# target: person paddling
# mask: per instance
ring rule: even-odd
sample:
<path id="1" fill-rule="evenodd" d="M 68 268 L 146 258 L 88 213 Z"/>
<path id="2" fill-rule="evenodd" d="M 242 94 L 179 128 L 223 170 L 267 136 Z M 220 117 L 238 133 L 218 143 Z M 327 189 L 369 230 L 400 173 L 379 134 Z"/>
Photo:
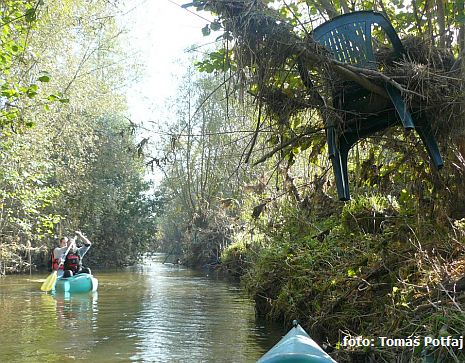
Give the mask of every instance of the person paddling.
<path id="1" fill-rule="evenodd" d="M 61 257 L 66 253 L 67 249 L 68 241 L 69 241 L 68 237 L 62 237 L 59 241 L 59 247 L 57 247 L 52 251 L 51 256 L 51 271 L 58 270 L 58 276 L 62 276 L 63 274 L 63 264 L 61 264 L 62 259 Z"/>
<path id="2" fill-rule="evenodd" d="M 90 269 L 82 266 L 82 259 L 89 249 L 91 245 L 91 243 L 88 238 L 83 235 L 80 231 L 76 231 L 76 237 L 69 240 L 66 236 L 60 239 L 60 246 L 53 250 L 57 253 L 63 252 L 59 258 L 55 259 L 55 255 L 51 256 L 53 257 L 52 263 L 56 262 L 55 267 L 50 275 L 45 280 L 42 284 L 40 289 L 46 292 L 54 290 L 58 277 L 64 278 L 73 276 L 74 274 L 85 273 L 91 274 Z M 77 248 L 75 242 L 78 236 L 83 240 L 84 246 Z M 91 287 L 95 292 L 98 285 L 98 281 L 92 277 L 93 282 Z M 63 270 L 59 270 L 61 266 L 63 266 Z"/>
<path id="3" fill-rule="evenodd" d="M 90 269 L 82 266 L 82 259 L 87 252 L 90 248 L 91 244 L 90 240 L 81 233 L 81 231 L 76 231 L 75 234 L 83 240 L 83 246 L 77 249 L 75 242 L 76 238 L 71 239 L 67 241 L 67 247 L 71 246 L 70 250 L 66 256 L 62 256 L 61 258 L 64 258 L 64 270 L 63 277 L 69 277 L 81 273 L 91 273 Z"/>

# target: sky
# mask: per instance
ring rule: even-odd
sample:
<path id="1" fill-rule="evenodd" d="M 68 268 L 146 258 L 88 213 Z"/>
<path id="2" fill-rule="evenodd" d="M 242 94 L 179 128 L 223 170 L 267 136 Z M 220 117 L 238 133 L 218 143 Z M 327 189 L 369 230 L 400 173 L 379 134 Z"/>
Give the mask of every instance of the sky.
<path id="1" fill-rule="evenodd" d="M 149 138 L 147 153 L 157 155 L 157 149 L 160 145 L 160 137 L 157 133 L 172 118 L 172 110 L 168 106 L 167 100 L 175 96 L 179 82 L 187 67 L 191 63 L 192 52 L 185 52 L 194 45 L 198 48 L 197 52 L 206 52 L 219 33 L 214 33 L 208 37 L 202 36 L 202 29 L 212 17 L 206 12 L 196 13 L 194 8 L 183 9 L 180 5 L 190 2 L 189 0 L 125 0 L 123 14 L 119 18 L 122 28 L 129 30 L 125 37 L 126 41 L 123 45 L 128 53 L 135 55 L 136 62 L 141 65 L 141 72 L 137 81 L 127 88 L 126 93 L 131 121 L 140 126 L 136 138 L 136 142 L 144 138 Z M 158 185 L 162 178 L 162 172 L 155 168 L 153 173 L 148 171 L 146 178 Z"/>
<path id="2" fill-rule="evenodd" d="M 125 28 L 129 29 L 127 36 L 128 42 L 126 46 L 136 54 L 137 60 L 142 66 L 142 73 L 139 81 L 133 84 L 127 93 L 131 118 L 135 122 L 139 124 L 149 121 L 159 121 L 167 98 L 175 95 L 178 84 L 178 80 L 183 74 L 190 55 L 185 50 L 194 44 L 203 45 L 213 41 L 215 37 L 203 37 L 201 29 L 208 23 L 209 14 L 204 13 L 193 14 L 195 8 L 184 9 L 179 6 L 190 1 L 188 0 L 126 0 L 127 13 L 120 18 Z M 202 46 L 199 50 L 206 49 Z"/>

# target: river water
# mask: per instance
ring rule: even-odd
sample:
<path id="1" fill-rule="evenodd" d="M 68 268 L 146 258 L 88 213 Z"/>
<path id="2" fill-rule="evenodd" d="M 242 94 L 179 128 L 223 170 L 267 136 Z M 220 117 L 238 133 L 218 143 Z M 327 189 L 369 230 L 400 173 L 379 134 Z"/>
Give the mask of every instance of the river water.
<path id="1" fill-rule="evenodd" d="M 8 276 L 0 279 L 0 362 L 97 362 L 254 362 L 270 348 L 285 332 L 280 328 L 256 319 L 253 304 L 236 285 L 214 275 L 190 270 L 179 266 L 161 263 L 163 256 L 159 255 L 141 265 L 122 271 L 99 271 L 94 274 L 99 280 L 98 292 L 93 293 L 68 295 L 44 293 L 39 290 L 41 282 L 48 274 L 28 276 Z"/>

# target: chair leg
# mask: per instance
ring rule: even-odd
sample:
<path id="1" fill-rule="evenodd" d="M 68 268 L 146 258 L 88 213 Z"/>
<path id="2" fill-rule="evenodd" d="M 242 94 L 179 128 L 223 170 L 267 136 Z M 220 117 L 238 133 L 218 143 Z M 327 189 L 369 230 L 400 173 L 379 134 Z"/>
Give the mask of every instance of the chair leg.
<path id="1" fill-rule="evenodd" d="M 335 178 L 338 195 L 339 200 L 346 201 L 350 199 L 350 197 L 347 183 L 348 181 L 346 167 L 344 170 L 344 166 L 347 167 L 346 163 L 344 163 L 343 156 L 338 150 L 334 156 L 330 157 L 332 164 L 334 174 Z"/>
<path id="2" fill-rule="evenodd" d="M 414 123 L 410 113 L 407 109 L 404 101 L 400 93 L 393 85 L 386 83 L 385 88 L 395 107 L 396 111 L 400 118 L 404 128 L 409 129 L 415 128 L 423 142 L 436 168 L 441 169 L 444 164 L 433 133 L 429 123 L 424 121 L 420 124 Z"/>
<path id="3" fill-rule="evenodd" d="M 336 183 L 336 186 L 339 200 L 344 201 L 350 200 L 349 186 L 348 181 L 348 172 L 347 167 L 348 151 L 350 147 L 345 146 L 346 144 L 340 136 L 339 139 L 336 135 L 336 131 L 335 127 L 328 127 L 327 132 L 327 140 L 329 156 L 332 163 L 333 171 Z M 342 140 L 342 150 L 340 144 Z"/>
<path id="4" fill-rule="evenodd" d="M 337 152 L 336 137 L 336 130 L 334 126 L 328 126 L 327 129 L 326 133 L 328 149 L 328 153 L 330 158 L 333 158 Z"/>
<path id="5" fill-rule="evenodd" d="M 338 193 L 339 195 L 339 199 L 342 201 L 346 201 L 350 200 L 349 180 L 348 177 L 348 153 L 350 149 L 350 146 L 346 147 L 343 146 L 345 145 L 340 145 L 339 154 L 339 160 L 341 167 L 342 171 L 343 187 L 342 193 Z"/>
<path id="6" fill-rule="evenodd" d="M 397 89 L 392 85 L 386 82 L 385 88 L 389 96 L 404 127 L 404 128 L 409 130 L 415 128 L 415 126 L 410 113 L 407 108 L 403 99 L 398 89 Z"/>
<path id="7" fill-rule="evenodd" d="M 348 192 L 347 175 L 347 165 L 344 172 L 344 161 L 339 149 L 336 139 L 337 139 L 335 127 L 327 127 L 327 135 L 328 153 L 332 164 L 338 195 L 339 200 L 346 200 L 351 199 Z M 347 163 L 347 159 L 345 163 Z"/>
<path id="8" fill-rule="evenodd" d="M 422 122 L 421 124 L 416 127 L 416 130 L 424 144 L 435 167 L 439 170 L 444 166 L 444 163 L 432 130 L 431 126 L 426 122 Z"/>
<path id="9" fill-rule="evenodd" d="M 343 182 L 344 188 L 342 198 L 340 195 L 340 200 L 346 201 L 350 200 L 350 194 L 348 172 L 348 156 L 349 152 L 352 147 L 360 138 L 358 133 L 348 132 L 350 133 L 344 133 L 339 136 L 339 156 L 342 172 Z"/>

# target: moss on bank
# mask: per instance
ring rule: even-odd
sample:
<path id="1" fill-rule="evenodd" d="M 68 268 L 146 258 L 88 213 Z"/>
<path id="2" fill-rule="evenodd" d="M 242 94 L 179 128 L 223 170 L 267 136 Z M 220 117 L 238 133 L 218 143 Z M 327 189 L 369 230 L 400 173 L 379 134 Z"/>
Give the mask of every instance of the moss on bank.
<path id="1" fill-rule="evenodd" d="M 428 350 L 424 347 L 341 347 L 343 336 L 360 336 L 377 339 L 378 337 L 405 338 L 412 336 L 461 336 L 465 329 L 465 319 L 463 313 L 465 297 L 465 220 L 452 220 L 429 211 L 416 200 L 401 192 L 397 198 L 372 196 L 359 197 L 346 204 L 340 212 L 323 215 L 301 208 L 289 201 L 283 202 L 264 218 L 254 221 L 249 232 L 243 232 L 222 255 L 223 264 L 228 270 L 240 275 L 244 286 L 255 300 L 258 313 L 267 315 L 271 319 L 289 321 L 298 318 L 316 341 L 327 342 L 334 350 L 333 355 L 342 362 L 360 361 L 384 361 L 411 362 L 420 361 L 428 354 L 436 361 L 465 361 L 465 354 L 442 347 Z"/>

